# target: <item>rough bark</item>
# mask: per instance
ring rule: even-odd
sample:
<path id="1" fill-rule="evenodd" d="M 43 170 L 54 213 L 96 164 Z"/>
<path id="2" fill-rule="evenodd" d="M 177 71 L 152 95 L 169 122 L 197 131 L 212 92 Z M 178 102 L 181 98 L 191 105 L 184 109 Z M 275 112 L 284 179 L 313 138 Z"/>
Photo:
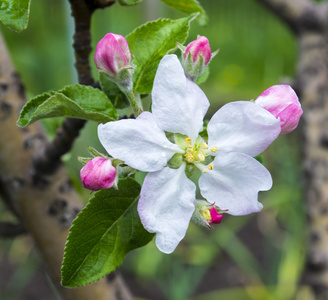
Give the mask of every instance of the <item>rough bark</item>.
<path id="1" fill-rule="evenodd" d="M 304 113 L 302 117 L 302 124 L 304 164 L 306 209 L 308 216 L 308 227 L 309 233 L 307 262 L 304 272 L 306 283 L 312 287 L 316 300 L 328 299 L 328 44 L 327 3 L 317 4 L 307 0 L 258 0 L 268 7 L 290 26 L 294 31 L 298 40 L 299 48 L 299 54 L 295 87 L 300 98 Z"/>
<path id="2" fill-rule="evenodd" d="M 301 97 L 304 113 L 303 117 L 304 155 L 304 166 L 306 183 L 305 192 L 309 229 L 308 262 L 305 271 L 306 278 L 315 291 L 316 299 L 328 299 L 328 191 L 328 41 L 326 35 L 312 32 L 305 32 L 300 37 L 300 56 L 297 79 L 298 85 L 301 89 Z"/>
<path id="3" fill-rule="evenodd" d="M 64 248 L 70 224 L 82 207 L 77 195 L 72 187 L 65 169 L 61 164 L 52 175 L 32 176 L 34 171 L 33 156 L 47 141 L 44 132 L 38 123 L 33 124 L 26 128 L 19 128 L 16 124 L 21 107 L 25 102 L 24 91 L 8 55 L 1 36 L 0 37 L 0 135 L 0 178 L 2 185 L 2 191 L 20 216 L 25 225 L 35 242 L 48 267 L 49 272 L 54 282 L 65 299 L 77 299 L 81 300 L 100 299 L 111 299 L 115 300 L 124 299 L 133 299 L 119 276 L 114 276 L 111 280 L 103 279 L 93 284 L 84 287 L 73 289 L 67 289 L 60 286 L 61 275 L 60 271 Z"/>

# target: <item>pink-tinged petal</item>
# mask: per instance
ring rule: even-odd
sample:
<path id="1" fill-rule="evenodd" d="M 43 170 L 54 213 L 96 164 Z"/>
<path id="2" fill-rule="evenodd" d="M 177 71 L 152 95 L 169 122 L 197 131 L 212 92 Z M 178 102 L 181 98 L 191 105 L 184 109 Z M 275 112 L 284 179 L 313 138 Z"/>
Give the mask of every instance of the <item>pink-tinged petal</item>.
<path id="1" fill-rule="evenodd" d="M 161 170 L 166 164 L 169 159 L 177 152 L 183 153 L 183 151 L 176 145 L 170 142 L 166 137 L 164 132 L 158 126 L 154 120 L 153 115 L 148 112 L 144 112 L 136 119 L 128 119 L 98 125 L 98 137 L 103 146 L 109 154 L 115 158 L 118 158 L 122 160 L 128 165 L 136 169 L 147 172 L 151 172 Z"/>
<path id="2" fill-rule="evenodd" d="M 221 109 L 216 112 L 209 122 L 207 129 L 209 138 L 208 143 L 211 148 L 215 146 L 226 152 L 239 152 L 247 154 L 251 156 L 255 156 L 263 152 L 278 136 L 280 132 L 280 123 L 274 116 L 264 109 L 254 103 L 247 101 L 239 101 L 226 104 Z"/>
<path id="3" fill-rule="evenodd" d="M 219 151 L 213 162 L 213 168 L 214 169 L 202 174 L 199 180 L 199 187 L 204 198 L 218 206 L 222 210 L 227 210 L 227 213 L 234 215 L 245 215 L 260 211 L 263 206 L 258 200 L 258 192 L 269 190 L 272 186 L 272 179 L 268 170 L 260 163 L 248 155 L 241 153 Z"/>
<path id="4" fill-rule="evenodd" d="M 95 158 L 87 162 L 87 164 L 81 169 L 80 174 L 81 179 L 84 187 L 91 190 L 95 191 L 112 187 L 115 181 L 116 173 L 116 169 L 112 164 L 110 159 L 106 159 L 101 157 L 95 157 Z"/>
<path id="5" fill-rule="evenodd" d="M 199 36 L 197 39 L 188 44 L 185 50 L 184 55 L 184 59 L 186 59 L 190 52 L 193 61 L 196 62 L 198 61 L 200 56 L 204 57 L 204 61 L 205 65 L 207 65 L 211 58 L 211 50 L 208 39 L 204 36 Z"/>
<path id="6" fill-rule="evenodd" d="M 283 110 L 278 114 L 277 113 L 277 117 L 280 121 L 281 129 L 281 134 L 285 134 L 289 133 L 295 129 L 298 125 L 301 116 L 303 112 L 299 105 L 296 103 L 291 103 Z"/>
<path id="7" fill-rule="evenodd" d="M 174 251 L 174 250 L 185 235 L 192 215 L 195 208 L 193 202 L 195 198 L 196 187 L 194 183 L 186 177 L 184 164 L 178 169 L 173 169 L 166 167 L 161 171 L 150 173 L 147 175 L 143 184 L 138 205 L 138 212 L 143 225 L 148 232 L 156 233 L 156 244 L 159 250 L 168 254 Z"/>
<path id="8" fill-rule="evenodd" d="M 165 55 L 159 65 L 154 81 L 152 93 L 152 111 L 157 124 L 164 130 L 169 132 L 185 134 L 195 141 L 199 133 L 202 130 L 203 120 L 209 106 L 209 102 L 203 92 L 196 84 L 185 77 L 184 71 L 176 55 Z"/>
<path id="9" fill-rule="evenodd" d="M 128 45 L 124 37 L 117 34 L 107 33 L 104 38 L 99 41 L 96 47 L 95 55 L 94 60 L 97 67 L 99 69 L 110 74 L 111 75 L 115 76 L 120 69 L 128 65 L 131 59 L 131 57 Z"/>
<path id="10" fill-rule="evenodd" d="M 269 88 L 262 93 L 255 101 L 256 104 L 262 107 L 268 111 L 276 118 L 280 120 L 281 134 L 286 134 L 294 130 L 297 126 L 300 118 L 303 112 L 300 103 L 296 94 L 294 90 L 288 85 L 276 85 Z"/>
<path id="11" fill-rule="evenodd" d="M 131 55 L 128 44 L 125 38 L 121 35 L 117 34 L 113 34 L 113 35 L 117 41 L 120 46 L 121 49 L 124 54 L 125 57 L 127 62 L 130 62 L 131 58 Z"/>

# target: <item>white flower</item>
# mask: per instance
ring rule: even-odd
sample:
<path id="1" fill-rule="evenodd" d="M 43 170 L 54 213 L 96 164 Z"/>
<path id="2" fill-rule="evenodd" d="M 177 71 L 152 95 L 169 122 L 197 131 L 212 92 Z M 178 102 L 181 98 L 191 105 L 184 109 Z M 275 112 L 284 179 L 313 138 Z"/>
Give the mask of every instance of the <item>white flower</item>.
<path id="1" fill-rule="evenodd" d="M 269 171 L 253 158 L 265 150 L 280 133 L 279 120 L 275 119 L 268 111 L 249 101 L 230 102 L 216 112 L 208 124 L 208 144 L 198 135 L 203 127 L 203 119 L 209 106 L 206 96 L 196 84 L 185 77 L 182 66 L 175 55 L 167 55 L 161 60 L 155 77 L 152 95 L 152 113 L 144 112 L 136 119 L 122 120 L 99 125 L 98 130 L 99 139 L 109 154 L 124 161 L 131 167 L 148 173 L 142 187 L 138 208 L 139 215 L 146 230 L 156 233 L 156 245 L 163 253 L 171 253 L 184 237 L 194 210 L 196 186 L 186 175 L 185 170 L 193 167 L 202 170 L 199 185 L 202 196 L 230 214 L 235 215 L 243 215 L 261 211 L 262 205 L 257 201 L 258 192 L 270 189 L 273 183 Z M 173 155 L 180 157 L 180 165 L 175 169 L 166 166 Z M 176 145 L 167 139 L 165 132 L 175 133 Z"/>

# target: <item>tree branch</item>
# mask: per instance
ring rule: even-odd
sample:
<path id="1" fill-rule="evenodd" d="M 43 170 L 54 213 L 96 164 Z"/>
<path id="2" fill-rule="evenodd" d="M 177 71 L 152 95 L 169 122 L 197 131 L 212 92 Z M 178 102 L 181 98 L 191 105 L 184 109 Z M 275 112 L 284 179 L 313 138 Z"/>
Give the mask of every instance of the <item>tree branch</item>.
<path id="1" fill-rule="evenodd" d="M 74 41 L 73 45 L 75 52 L 75 57 L 76 61 L 75 66 L 77 71 L 79 83 L 83 85 L 88 85 L 95 86 L 95 83 L 92 77 L 89 57 L 92 50 L 91 45 L 91 33 L 90 35 L 91 18 L 94 11 L 98 8 L 103 8 L 111 5 L 116 1 L 112 0 L 69 0 L 71 7 L 72 15 L 74 19 L 75 27 Z M 34 165 L 35 169 L 34 176 L 38 176 L 40 174 L 52 174 L 61 165 L 60 157 L 71 149 L 74 142 L 80 131 L 84 126 L 87 121 L 79 119 L 66 118 L 61 127 L 57 132 L 53 141 L 46 144 L 44 148 L 37 152 L 34 161 Z"/>
<path id="2" fill-rule="evenodd" d="M 0 222 L 0 237 L 5 238 L 12 238 L 17 236 L 23 234 L 27 233 L 27 231 L 25 227 L 24 227 L 22 223 L 15 224 L 6 222 Z"/>
<path id="3" fill-rule="evenodd" d="M 308 0 L 256 0 L 268 8 L 278 16 L 283 21 L 297 34 L 306 30 L 313 31 L 324 31 L 324 25 L 327 21 L 326 22 L 326 17 L 319 8 L 319 6 L 312 2 Z"/>
<path id="4" fill-rule="evenodd" d="M 56 171 L 48 175 L 30 176 L 33 172 L 33 157 L 35 152 L 44 146 L 46 137 L 39 123 L 35 123 L 26 128 L 17 127 L 16 122 L 20 111 L 25 102 L 22 86 L 13 68 L 12 64 L 0 34 L 0 148 L 0 180 L 3 184 L 2 187 L 10 200 L 19 211 L 24 224 L 33 238 L 48 267 L 49 272 L 56 286 L 66 300 L 88 300 L 92 299 L 103 300 L 111 299 L 116 300 L 129 300 L 133 298 L 118 275 L 111 281 L 102 279 L 95 283 L 84 287 L 73 289 L 67 289 L 60 286 L 61 276 L 61 264 L 69 227 L 77 214 L 82 208 L 80 201 L 72 186 L 65 169 L 62 165 L 58 165 Z"/>

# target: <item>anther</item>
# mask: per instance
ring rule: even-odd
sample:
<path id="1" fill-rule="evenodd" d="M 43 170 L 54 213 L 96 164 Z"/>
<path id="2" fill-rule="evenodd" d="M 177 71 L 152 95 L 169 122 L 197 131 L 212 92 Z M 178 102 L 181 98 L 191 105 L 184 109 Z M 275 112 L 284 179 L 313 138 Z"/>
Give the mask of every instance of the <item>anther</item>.
<path id="1" fill-rule="evenodd" d="M 199 160 L 204 161 L 205 160 L 205 156 L 202 154 L 198 154 L 198 156 Z"/>
<path id="2" fill-rule="evenodd" d="M 208 165 L 209 170 L 213 170 L 214 166 L 211 164 Z"/>
<path id="3" fill-rule="evenodd" d="M 211 152 L 215 153 L 218 149 L 218 148 L 216 145 L 215 147 L 211 147 L 210 150 Z"/>
<path id="4" fill-rule="evenodd" d="M 202 171 L 203 173 L 207 173 L 209 171 L 207 169 L 203 169 Z"/>
<path id="5" fill-rule="evenodd" d="M 203 146 L 203 148 L 206 149 L 210 148 L 209 147 L 204 141 Z"/>
<path id="6" fill-rule="evenodd" d="M 184 140 L 188 143 L 192 142 L 190 141 L 192 140 L 188 137 Z"/>

